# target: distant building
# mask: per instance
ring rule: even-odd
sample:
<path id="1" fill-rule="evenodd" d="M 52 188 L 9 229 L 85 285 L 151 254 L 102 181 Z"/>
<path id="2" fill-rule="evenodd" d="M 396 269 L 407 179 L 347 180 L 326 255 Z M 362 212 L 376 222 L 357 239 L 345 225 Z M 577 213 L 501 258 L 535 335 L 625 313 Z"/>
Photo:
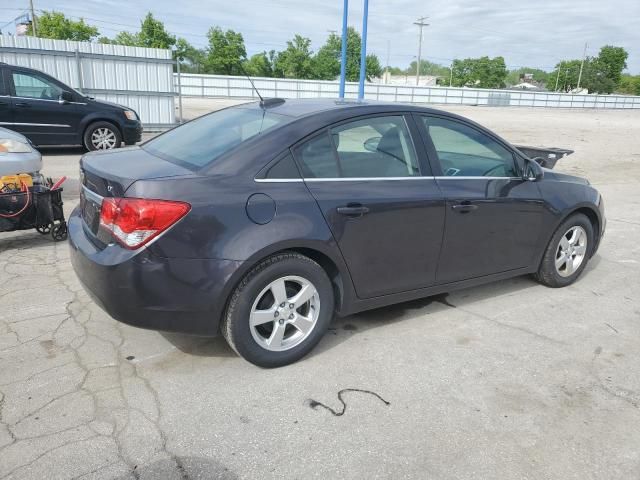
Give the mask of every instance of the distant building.
<path id="1" fill-rule="evenodd" d="M 544 91 L 545 89 L 538 85 L 531 83 L 522 81 L 522 82 L 516 85 L 509 87 L 509 89 L 514 90 L 518 90 L 539 91 Z"/>
<path id="2" fill-rule="evenodd" d="M 400 86 L 436 86 L 437 76 L 421 75 L 418 83 L 420 84 L 416 85 L 416 75 L 391 75 L 389 72 L 385 71 L 381 77 L 372 79 L 372 83 Z"/>

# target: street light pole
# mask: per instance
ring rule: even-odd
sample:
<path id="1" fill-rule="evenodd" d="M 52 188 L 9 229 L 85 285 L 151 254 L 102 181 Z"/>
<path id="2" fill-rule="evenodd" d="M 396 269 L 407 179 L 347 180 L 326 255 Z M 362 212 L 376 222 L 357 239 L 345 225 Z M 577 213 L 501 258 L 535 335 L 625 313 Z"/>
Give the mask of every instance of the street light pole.
<path id="1" fill-rule="evenodd" d="M 347 30 L 348 8 L 348 0 L 344 0 L 343 13 L 342 35 L 341 50 L 341 66 L 340 71 L 339 94 L 339 98 L 344 100 L 345 94 L 346 61 L 347 45 Z"/>
<path id="2" fill-rule="evenodd" d="M 430 25 L 423 22 L 429 17 L 423 17 L 417 18 L 417 20 L 414 24 L 419 26 L 419 37 L 418 52 L 416 70 L 416 85 L 419 85 L 420 73 L 421 51 L 423 35 L 423 27 Z"/>
<path id="3" fill-rule="evenodd" d="M 368 0 L 364 0 L 364 9 L 363 18 L 362 37 L 361 50 L 360 69 L 359 84 L 358 99 L 361 100 L 364 98 L 364 85 L 366 74 L 366 54 L 367 34 L 368 12 Z"/>

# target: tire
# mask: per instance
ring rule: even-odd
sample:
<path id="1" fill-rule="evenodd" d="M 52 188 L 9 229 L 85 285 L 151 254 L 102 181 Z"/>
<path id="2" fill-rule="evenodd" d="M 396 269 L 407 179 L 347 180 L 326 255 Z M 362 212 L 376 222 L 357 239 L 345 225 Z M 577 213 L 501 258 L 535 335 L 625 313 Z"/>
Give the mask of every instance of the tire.
<path id="1" fill-rule="evenodd" d="M 112 123 L 105 121 L 98 121 L 89 125 L 85 131 L 83 138 L 85 148 L 90 151 L 101 150 L 107 150 L 121 147 L 122 141 L 122 136 L 119 129 Z"/>
<path id="2" fill-rule="evenodd" d="M 51 230 L 51 235 L 54 241 L 57 242 L 66 240 L 68 235 L 68 231 L 67 226 L 65 222 L 61 222 L 61 223 L 54 225 Z"/>
<path id="3" fill-rule="evenodd" d="M 292 252 L 285 252 L 265 259 L 250 271 L 242 280 L 231 296 L 221 326 L 222 334 L 233 349 L 246 360 L 260 367 L 269 368 L 279 367 L 295 362 L 310 352 L 324 335 L 332 319 L 334 311 L 334 295 L 332 285 L 323 268 L 308 257 Z M 276 300 L 285 298 L 285 302 L 280 303 Z M 315 292 L 307 301 L 302 301 Z"/>
<path id="4" fill-rule="evenodd" d="M 554 288 L 564 287 L 576 281 L 588 263 L 594 244 L 594 229 L 590 220 L 584 214 L 573 214 L 559 226 L 549 242 L 535 278 L 543 285 Z M 577 245 L 572 245 L 571 239 L 575 241 Z M 578 237 L 573 237 L 574 231 Z M 578 239 L 583 238 L 583 243 Z"/>

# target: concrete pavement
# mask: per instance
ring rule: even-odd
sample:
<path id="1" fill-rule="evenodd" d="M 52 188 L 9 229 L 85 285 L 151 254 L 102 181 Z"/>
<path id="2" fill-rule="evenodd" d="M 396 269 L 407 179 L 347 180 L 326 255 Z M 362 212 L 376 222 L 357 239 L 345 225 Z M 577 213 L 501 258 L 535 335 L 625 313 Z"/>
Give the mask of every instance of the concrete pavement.
<path id="1" fill-rule="evenodd" d="M 201 478 L 507 478 L 610 479 L 637 478 L 640 467 L 640 246 L 640 138 L 640 118 L 628 112 L 462 108 L 463 112 L 515 142 L 576 148 L 577 154 L 559 162 L 558 170 L 588 176 L 604 195 L 609 224 L 600 250 L 578 283 L 563 289 L 548 289 L 524 277 L 337 319 L 314 353 L 296 364 L 275 370 L 260 370 L 237 357 L 222 339 L 206 339 L 141 330 L 115 322 L 88 299 L 69 265 L 67 244 L 56 244 L 32 231 L 0 235 L 0 478 L 22 479 Z M 77 178 L 78 151 L 46 152 L 45 174 Z M 65 199 L 68 210 L 78 201 L 71 181 Z"/>

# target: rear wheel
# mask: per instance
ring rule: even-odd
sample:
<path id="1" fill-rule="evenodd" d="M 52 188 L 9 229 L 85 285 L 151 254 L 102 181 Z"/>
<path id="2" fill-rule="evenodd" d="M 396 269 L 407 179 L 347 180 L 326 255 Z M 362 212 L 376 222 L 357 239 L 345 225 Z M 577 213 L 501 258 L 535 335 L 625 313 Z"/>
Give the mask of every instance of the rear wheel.
<path id="1" fill-rule="evenodd" d="M 295 362 L 312 350 L 326 332 L 334 312 L 334 297 L 331 283 L 321 266 L 307 257 L 294 253 L 282 253 L 264 260 L 245 276 L 232 295 L 222 326 L 222 332 L 231 347 L 246 360 L 259 366 L 269 368 L 282 366 Z"/>
<path id="2" fill-rule="evenodd" d="M 118 128 L 110 122 L 103 121 L 99 121 L 88 126 L 84 135 L 84 144 L 87 149 L 91 151 L 96 150 L 107 150 L 121 147 L 122 137 Z"/>
<path id="3" fill-rule="evenodd" d="M 586 267 L 594 240 L 594 229 L 589 219 L 584 214 L 574 214 L 560 225 L 549 242 L 536 277 L 539 282 L 547 286 L 556 288 L 566 286 L 574 282 Z"/>

